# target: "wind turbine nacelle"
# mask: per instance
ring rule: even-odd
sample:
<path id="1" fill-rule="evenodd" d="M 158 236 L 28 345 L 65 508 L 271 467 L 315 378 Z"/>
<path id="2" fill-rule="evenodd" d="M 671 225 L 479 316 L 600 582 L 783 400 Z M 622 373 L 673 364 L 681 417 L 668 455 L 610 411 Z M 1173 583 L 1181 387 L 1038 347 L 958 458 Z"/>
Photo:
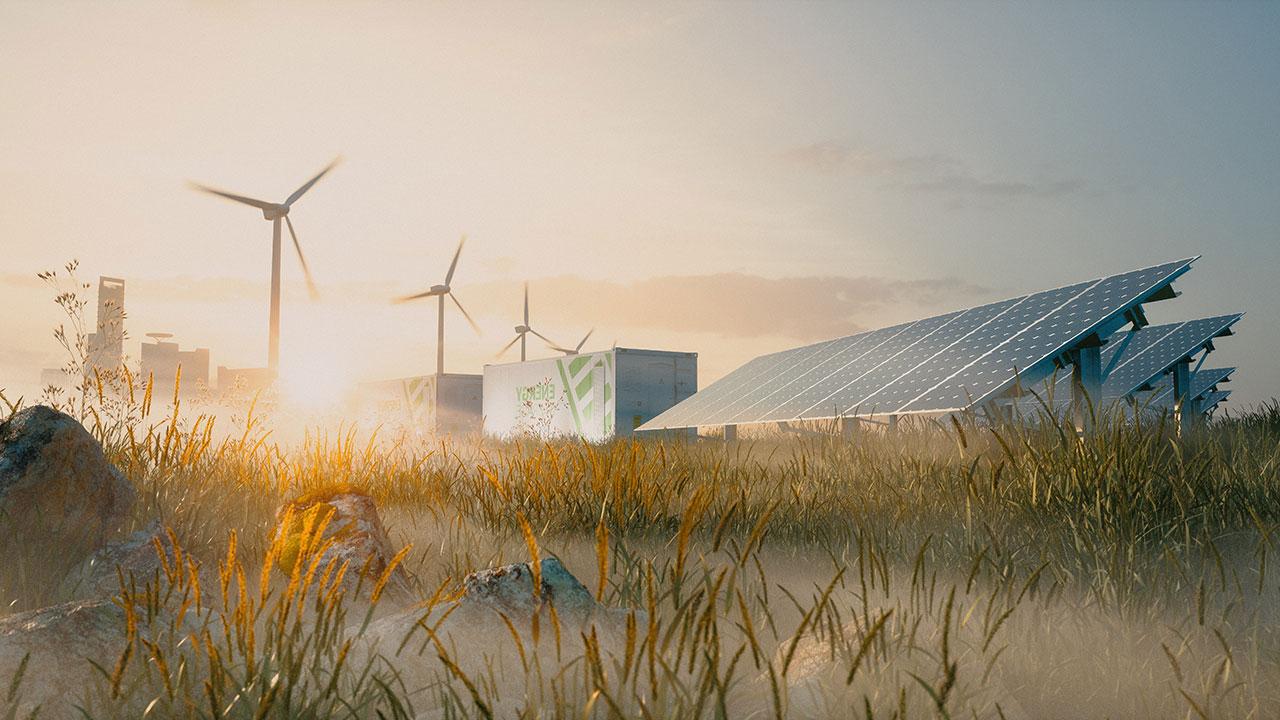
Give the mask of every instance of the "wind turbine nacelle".
<path id="1" fill-rule="evenodd" d="M 450 289 L 448 285 L 435 285 L 430 288 L 430 292 L 434 295 L 443 295 L 448 293 Z"/>
<path id="2" fill-rule="evenodd" d="M 273 221 L 289 214 L 289 207 L 285 205 L 276 205 L 272 207 L 263 209 L 263 215 L 266 220 Z"/>
<path id="3" fill-rule="evenodd" d="M 530 331 L 530 327 L 523 325 L 514 326 L 514 330 L 517 335 L 524 335 Z"/>

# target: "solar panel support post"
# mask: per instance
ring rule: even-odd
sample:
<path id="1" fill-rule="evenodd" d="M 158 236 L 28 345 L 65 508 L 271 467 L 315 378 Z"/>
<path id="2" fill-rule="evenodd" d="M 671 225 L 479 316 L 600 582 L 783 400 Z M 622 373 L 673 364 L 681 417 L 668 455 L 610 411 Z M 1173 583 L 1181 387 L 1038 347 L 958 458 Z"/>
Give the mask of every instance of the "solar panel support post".
<path id="1" fill-rule="evenodd" d="M 841 437 L 845 442 L 852 442 L 856 435 L 859 428 L 859 420 L 855 417 L 841 417 L 839 422 Z"/>
<path id="2" fill-rule="evenodd" d="M 992 401 L 985 404 L 983 412 L 989 424 L 996 426 L 1008 425 L 1013 423 L 1015 415 L 1014 404 L 1010 402 L 1004 402 Z"/>
<path id="3" fill-rule="evenodd" d="M 725 425 L 723 430 L 725 442 L 733 442 L 737 440 L 737 425 Z"/>
<path id="4" fill-rule="evenodd" d="M 1072 352 L 1072 398 L 1073 418 L 1077 431 L 1086 432 L 1092 430 L 1093 416 L 1101 400 L 1102 392 L 1102 376 L 1101 347 L 1100 343 L 1090 343 Z"/>
<path id="5" fill-rule="evenodd" d="M 899 428 L 900 415 L 896 414 L 890 414 L 888 417 L 888 421 L 887 430 L 890 432 L 896 432 Z"/>
<path id="6" fill-rule="evenodd" d="M 1191 362 L 1189 358 L 1184 358 L 1175 364 L 1172 369 L 1173 381 L 1173 405 L 1179 434 L 1184 435 L 1190 431 L 1194 422 L 1195 404 L 1190 394 L 1191 386 Z"/>

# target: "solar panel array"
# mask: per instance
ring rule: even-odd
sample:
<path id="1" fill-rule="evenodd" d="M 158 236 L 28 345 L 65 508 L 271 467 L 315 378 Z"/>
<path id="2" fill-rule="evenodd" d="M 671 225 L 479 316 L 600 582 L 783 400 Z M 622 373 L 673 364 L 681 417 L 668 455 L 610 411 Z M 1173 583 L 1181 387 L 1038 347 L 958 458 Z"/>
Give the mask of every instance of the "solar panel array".
<path id="1" fill-rule="evenodd" d="M 1192 375 L 1188 397 L 1193 399 L 1206 397 L 1216 391 L 1218 385 L 1227 382 L 1237 368 L 1216 368 L 1199 370 Z M 1173 393 L 1173 384 L 1171 380 L 1165 378 L 1156 384 L 1151 394 L 1151 403 L 1172 406 L 1174 400 Z"/>
<path id="2" fill-rule="evenodd" d="M 1164 325 L 1152 326 L 1112 335 L 1101 352 L 1101 364 L 1104 374 L 1102 401 L 1108 401 L 1127 397 L 1143 389 L 1150 389 L 1179 361 L 1192 357 L 1210 345 L 1214 339 L 1229 333 L 1232 326 L 1241 319 L 1243 313 L 1237 313 Z M 1069 402 L 1071 395 L 1071 372 L 1061 372 L 1055 377 L 1056 385 L 1051 389 L 1037 387 L 1036 391 L 1044 401 L 1052 398 L 1055 403 Z M 1032 398 L 1022 400 L 1024 407 L 1038 406 L 1040 401 Z"/>
<path id="3" fill-rule="evenodd" d="M 970 408 L 1007 393 L 1018 382 L 1037 382 L 1053 372 L 1054 361 L 1091 336 L 1105 337 L 1129 322 L 1125 314 L 1156 296 L 1189 268 L 1194 258 L 1160 265 L 762 356 L 753 360 L 645 424 L 641 430 L 832 418 L 858 415 L 948 412 Z"/>
<path id="4" fill-rule="evenodd" d="M 1211 414 L 1220 403 L 1226 400 L 1232 391 L 1222 391 L 1214 390 L 1204 394 L 1200 399 L 1200 409 L 1203 414 Z M 1157 412 L 1164 412 L 1171 411 L 1174 407 L 1172 390 L 1170 389 L 1157 397 L 1152 399 L 1143 406 L 1146 410 Z"/>

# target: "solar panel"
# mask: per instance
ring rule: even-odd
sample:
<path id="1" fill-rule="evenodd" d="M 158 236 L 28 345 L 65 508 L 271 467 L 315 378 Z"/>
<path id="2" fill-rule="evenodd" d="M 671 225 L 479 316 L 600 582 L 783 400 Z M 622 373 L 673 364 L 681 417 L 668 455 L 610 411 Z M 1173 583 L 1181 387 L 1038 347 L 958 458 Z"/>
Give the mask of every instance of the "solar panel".
<path id="1" fill-rule="evenodd" d="M 836 339 L 774 354 L 774 361 L 762 366 L 759 371 L 748 377 L 743 377 L 741 382 L 719 395 L 696 412 L 687 416 L 683 422 L 688 424 L 673 427 L 691 427 L 703 424 L 715 424 L 707 420 L 722 415 L 726 406 L 736 402 L 742 397 L 756 391 L 756 389 L 776 378 L 783 376 L 797 366 L 849 338 Z"/>
<path id="2" fill-rule="evenodd" d="M 1104 338 L 1127 324 L 1137 305 L 1170 296 L 1169 284 L 1191 267 L 1192 258 L 980 306 L 758 358 L 642 426 L 641 430 L 831 418 L 853 415 L 945 412 L 966 409 L 1008 392 L 1019 382 L 1037 382 L 1050 374 L 1063 355 L 1093 336 Z"/>
<path id="3" fill-rule="evenodd" d="M 1203 369 L 1192 374 L 1189 397 L 1193 399 L 1205 397 L 1216 389 L 1217 385 L 1227 382 L 1231 374 L 1235 372 L 1236 368 L 1225 368 Z M 1172 405 L 1173 401 L 1173 382 L 1166 378 L 1155 383 L 1151 398 L 1153 403 Z"/>
<path id="4" fill-rule="evenodd" d="M 1228 382 L 1231 375 L 1235 372 L 1236 367 L 1226 368 L 1203 369 L 1193 374 L 1191 386 L 1191 397 L 1200 397 L 1215 389 L 1219 384 Z"/>
<path id="5" fill-rule="evenodd" d="M 1171 389 L 1166 388 L 1157 396 L 1152 398 L 1141 406 L 1152 412 L 1167 412 L 1173 409 L 1174 403 Z M 1232 391 L 1221 391 L 1213 390 L 1202 394 L 1199 404 L 1201 411 L 1206 414 L 1211 413 L 1216 407 L 1220 403 L 1230 395 Z"/>
<path id="6" fill-rule="evenodd" d="M 785 353 L 781 352 L 755 358 L 704 389 L 698 391 L 687 399 L 666 411 L 671 422 L 676 423 L 671 427 L 692 427 L 694 424 L 683 424 L 685 419 L 704 413 L 718 401 L 722 401 L 763 372 L 765 368 L 777 363 Z"/>
<path id="7" fill-rule="evenodd" d="M 1216 410 L 1217 406 L 1224 402 L 1231 393 L 1231 391 L 1215 391 L 1206 396 L 1202 404 L 1203 411 L 1207 414 L 1211 413 Z"/>
<path id="8" fill-rule="evenodd" d="M 755 406 L 754 422 L 767 421 L 772 419 L 785 420 L 801 417 L 804 410 L 819 403 L 843 386 L 862 377 L 925 339 L 952 320 L 959 312 L 950 315 L 935 317 L 900 327 L 901 331 L 876 338 L 881 342 L 868 342 L 863 347 L 864 351 L 854 358 L 840 358 L 824 367 L 821 373 L 800 380 L 787 395 L 768 398 L 768 404 Z M 835 416 L 838 412 L 827 415 Z"/>
<path id="9" fill-rule="evenodd" d="M 1184 322 L 1171 326 L 1148 327 L 1124 335 L 1145 334 L 1154 330 L 1161 335 L 1159 339 L 1136 352 L 1130 350 L 1122 353 L 1116 358 L 1117 362 L 1107 375 L 1104 387 L 1109 386 L 1113 396 L 1127 395 L 1154 382 L 1179 361 L 1190 358 L 1211 344 L 1212 340 L 1228 333 L 1231 327 L 1241 318 L 1241 313 Z M 1123 342 L 1123 337 L 1117 345 L 1118 350 Z"/>
<path id="10" fill-rule="evenodd" d="M 1226 335 L 1243 314 L 1233 314 L 1164 325 L 1146 327 L 1113 335 L 1102 351 L 1101 363 L 1105 377 L 1102 389 L 1102 400 L 1110 400 L 1123 398 L 1144 389 L 1149 389 L 1179 361 L 1193 356 L 1212 344 L 1213 339 Z M 1050 393 L 1047 388 L 1036 390 L 1042 399 L 1063 402 L 1071 398 L 1071 378 L 1068 372 L 1056 375 L 1056 385 Z M 1024 407 L 1040 404 L 1033 397 L 1023 400 Z"/>

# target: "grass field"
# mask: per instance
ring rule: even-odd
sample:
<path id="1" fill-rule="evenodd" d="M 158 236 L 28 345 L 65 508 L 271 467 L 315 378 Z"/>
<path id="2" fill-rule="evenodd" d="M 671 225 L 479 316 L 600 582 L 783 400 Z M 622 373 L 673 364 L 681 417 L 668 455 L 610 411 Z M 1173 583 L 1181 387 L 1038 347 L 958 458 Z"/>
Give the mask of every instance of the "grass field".
<path id="1" fill-rule="evenodd" d="M 1280 596 L 1273 552 L 1280 511 L 1280 410 L 1275 404 L 1213 422 L 1204 432 L 1178 441 L 1164 423 L 1136 426 L 1108 417 L 1083 441 L 1058 426 L 986 428 L 972 422 L 906 424 L 894 434 L 863 432 L 852 444 L 833 437 L 784 437 L 735 442 L 494 443 L 476 439 L 419 446 L 332 428 L 286 446 L 273 442 L 268 423 L 128 412 L 84 422 L 141 492 L 136 527 L 158 516 L 174 533 L 192 568 L 139 584 L 120 599 L 142 626 L 119 656 L 102 658 L 99 682 L 85 691 L 83 706 L 91 717 L 494 717 L 638 717 L 1265 718 L 1280 706 Z M 303 493 L 347 483 L 376 497 L 395 544 L 412 546 L 404 562 L 424 603 L 450 595 L 469 571 L 529 558 L 526 523 L 540 553 L 557 555 L 605 605 L 638 610 L 619 633 L 537 640 L 512 661 L 513 634 L 498 626 L 469 646 L 412 642 L 399 652 L 369 653 L 359 632 L 392 610 L 350 599 L 321 578 L 262 569 L 280 556 L 272 541 L 276 507 Z M 13 611 L 60 602 L 56 559 L 34 550 L 16 554 L 0 580 L 4 604 Z"/>

